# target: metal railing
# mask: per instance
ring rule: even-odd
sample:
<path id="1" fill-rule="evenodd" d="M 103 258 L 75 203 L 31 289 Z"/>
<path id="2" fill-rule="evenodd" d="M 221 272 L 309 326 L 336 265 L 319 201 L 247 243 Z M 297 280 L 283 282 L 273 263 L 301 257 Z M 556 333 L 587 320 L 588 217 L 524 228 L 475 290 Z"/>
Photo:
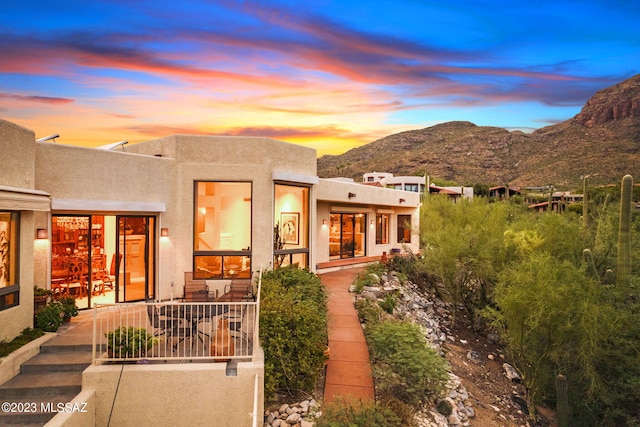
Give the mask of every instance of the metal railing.
<path id="1" fill-rule="evenodd" d="M 142 363 L 158 361 L 175 361 L 182 362 L 196 360 L 224 361 L 234 359 L 252 360 L 259 352 L 259 312 L 262 270 L 260 270 L 255 301 L 195 302 L 157 302 L 102 304 L 95 305 L 93 311 L 93 344 L 92 363 L 131 361 Z"/>

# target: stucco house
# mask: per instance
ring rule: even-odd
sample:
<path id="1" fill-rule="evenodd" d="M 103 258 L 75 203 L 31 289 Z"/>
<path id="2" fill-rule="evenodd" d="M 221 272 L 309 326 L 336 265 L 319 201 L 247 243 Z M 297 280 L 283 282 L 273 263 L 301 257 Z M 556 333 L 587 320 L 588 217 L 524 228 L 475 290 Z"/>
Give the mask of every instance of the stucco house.
<path id="1" fill-rule="evenodd" d="M 112 280 L 101 289 L 75 289 L 79 308 L 89 308 L 97 301 L 122 302 L 171 299 L 182 295 L 185 271 L 207 281 L 213 289 L 232 278 L 251 277 L 258 269 L 291 264 L 317 271 L 341 267 L 345 264 L 369 261 L 400 247 L 418 251 L 420 194 L 316 177 L 316 150 L 267 138 L 176 135 L 110 149 L 85 148 L 49 141 L 37 142 L 34 132 L 7 121 L 0 121 L 0 150 L 3 166 L 0 175 L 0 232 L 2 236 L 2 278 L 0 288 L 0 339 L 11 339 L 33 323 L 33 287 L 56 288 L 64 278 L 62 259 L 70 255 L 83 258 L 94 274 L 108 274 Z"/>
<path id="2" fill-rule="evenodd" d="M 73 294 L 80 309 L 88 309 L 98 303 L 124 306 L 145 301 L 172 301 L 183 296 L 186 275 L 205 282 L 214 296 L 234 279 L 254 279 L 258 271 L 288 264 L 320 272 L 379 259 L 382 254 L 403 249 L 419 251 L 419 193 L 316 177 L 316 150 L 267 138 L 175 135 L 135 144 L 116 144 L 99 148 L 74 147 L 55 140 L 37 140 L 33 131 L 0 119 L 0 340 L 10 340 L 34 324 L 33 286 Z M 240 396 L 238 414 L 261 411 L 249 408 L 263 380 L 263 362 L 259 348 L 242 368 L 240 363 L 233 380 L 220 364 L 153 365 L 130 367 L 131 393 L 127 399 L 145 398 L 143 389 L 174 384 L 175 391 L 197 384 L 215 393 Z M 83 384 L 95 398 L 95 423 L 110 412 L 98 397 L 118 382 L 118 368 L 96 365 L 84 371 Z M 71 272 L 76 260 L 85 268 Z M 200 409 L 215 412 L 217 407 L 210 405 Z M 156 415 L 167 408 L 155 405 Z M 207 414 L 192 413 L 190 417 L 201 417 Z M 68 280 L 73 272 L 78 280 Z"/>

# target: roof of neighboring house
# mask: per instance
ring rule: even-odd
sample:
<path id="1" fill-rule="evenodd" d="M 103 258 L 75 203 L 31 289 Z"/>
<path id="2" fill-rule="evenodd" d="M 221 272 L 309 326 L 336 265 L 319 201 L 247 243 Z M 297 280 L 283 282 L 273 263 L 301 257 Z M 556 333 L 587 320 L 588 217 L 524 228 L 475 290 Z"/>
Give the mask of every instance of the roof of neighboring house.
<path id="1" fill-rule="evenodd" d="M 430 192 L 435 192 L 440 194 L 455 195 L 462 195 L 462 193 L 461 192 L 448 189 L 442 187 L 438 187 L 432 184 L 429 188 Z"/>

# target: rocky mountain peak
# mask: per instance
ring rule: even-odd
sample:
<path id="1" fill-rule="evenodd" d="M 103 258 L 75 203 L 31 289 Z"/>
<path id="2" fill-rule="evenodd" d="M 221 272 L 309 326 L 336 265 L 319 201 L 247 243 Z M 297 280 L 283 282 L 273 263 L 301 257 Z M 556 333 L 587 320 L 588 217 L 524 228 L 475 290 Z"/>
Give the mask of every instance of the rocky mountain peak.
<path id="1" fill-rule="evenodd" d="M 573 120 L 579 124 L 587 127 L 591 127 L 629 118 L 640 118 L 640 74 L 615 85 L 598 91 L 585 105 L 579 114 L 576 115 Z"/>

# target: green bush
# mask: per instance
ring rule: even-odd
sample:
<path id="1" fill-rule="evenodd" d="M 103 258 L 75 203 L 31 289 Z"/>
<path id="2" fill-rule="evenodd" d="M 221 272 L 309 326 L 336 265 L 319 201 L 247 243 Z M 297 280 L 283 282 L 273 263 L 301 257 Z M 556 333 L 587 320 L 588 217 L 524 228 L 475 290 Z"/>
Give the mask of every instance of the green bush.
<path id="1" fill-rule="evenodd" d="M 378 322 L 383 319 L 384 315 L 383 309 L 376 303 L 367 299 L 358 299 L 355 303 L 355 307 L 358 314 L 359 319 L 361 323 L 370 324 L 374 324 Z"/>
<path id="2" fill-rule="evenodd" d="M 147 332 L 145 328 L 138 328 L 122 326 L 114 330 L 104 334 L 107 339 L 107 350 L 109 357 L 122 358 L 136 358 L 144 356 L 149 349 L 157 342 L 157 338 Z"/>
<path id="3" fill-rule="evenodd" d="M 4 341 L 0 341 L 0 357 L 5 357 L 14 351 L 26 344 L 44 335 L 43 330 L 37 329 L 25 328 L 20 335 L 15 338 L 9 342 Z"/>
<path id="4" fill-rule="evenodd" d="M 409 424 L 402 424 L 401 420 L 392 409 L 386 406 L 372 402 L 350 401 L 338 400 L 324 408 L 322 417 L 318 418 L 316 422 L 317 427 L 353 427 L 357 426 L 378 427 L 395 427 Z"/>
<path id="5" fill-rule="evenodd" d="M 64 312 L 63 314 L 62 304 L 57 301 L 52 301 L 35 315 L 36 327 L 46 332 L 56 332 L 63 322 Z"/>
<path id="6" fill-rule="evenodd" d="M 448 379 L 447 362 L 433 350 L 429 348 L 419 326 L 407 321 L 388 320 L 377 324 L 368 325 L 365 332 L 372 357 L 374 374 L 376 381 L 376 389 L 384 396 L 392 396 L 411 405 L 418 406 L 439 394 L 443 389 Z"/>
<path id="7" fill-rule="evenodd" d="M 387 294 L 383 300 L 379 302 L 380 307 L 386 312 L 389 314 L 393 314 L 394 309 L 397 305 L 397 301 L 396 297 L 392 294 Z"/>
<path id="8" fill-rule="evenodd" d="M 68 321 L 73 317 L 78 316 L 78 309 L 75 298 L 71 296 L 66 296 L 56 299 L 61 305 L 63 316 L 63 320 Z"/>
<path id="9" fill-rule="evenodd" d="M 267 400 L 272 399 L 276 393 L 284 393 L 291 396 L 296 396 L 312 393 L 321 374 L 326 357 L 325 352 L 328 345 L 326 295 L 318 277 L 307 271 L 287 267 L 264 273 L 262 281 L 260 324 L 260 336 L 265 355 L 265 396 Z"/>
<path id="10" fill-rule="evenodd" d="M 355 292 L 360 294 L 365 286 L 375 286 L 379 285 L 372 274 L 365 270 L 365 271 L 358 273 L 355 279 L 353 284 L 355 287 Z"/>

